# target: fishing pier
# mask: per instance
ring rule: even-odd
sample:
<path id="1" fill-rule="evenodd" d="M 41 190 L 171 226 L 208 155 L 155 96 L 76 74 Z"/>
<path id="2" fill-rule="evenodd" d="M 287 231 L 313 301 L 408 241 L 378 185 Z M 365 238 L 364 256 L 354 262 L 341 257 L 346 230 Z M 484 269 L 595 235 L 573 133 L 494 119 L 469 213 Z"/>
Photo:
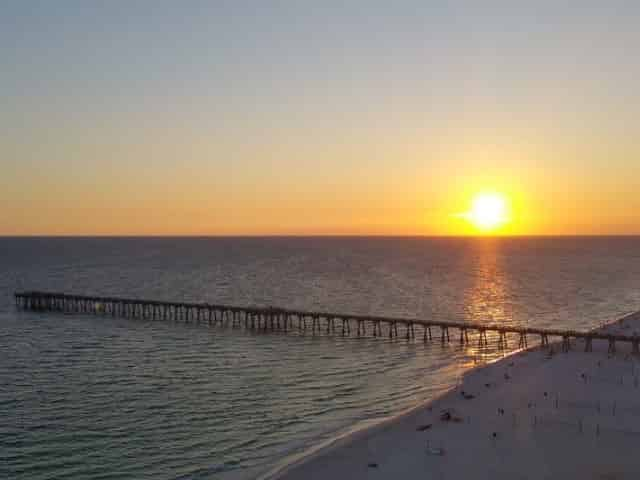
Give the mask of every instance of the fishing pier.
<path id="1" fill-rule="evenodd" d="M 475 342 L 479 347 L 488 346 L 488 334 L 497 338 L 499 348 L 507 348 L 509 337 L 515 337 L 519 348 L 527 348 L 530 340 L 538 340 L 541 347 L 548 347 L 551 341 L 561 340 L 563 352 L 572 349 L 572 341 L 584 340 L 584 351 L 591 351 L 594 340 L 608 342 L 608 353 L 615 353 L 617 343 L 630 343 L 634 354 L 640 354 L 640 336 L 613 335 L 596 331 L 586 332 L 567 330 L 511 326 L 491 323 L 483 324 L 449 321 L 401 318 L 294 310 L 272 307 L 245 307 L 203 303 L 170 302 L 138 299 L 80 295 L 34 291 L 14 293 L 16 305 L 20 309 L 41 312 L 73 313 L 154 320 L 169 320 L 191 322 L 206 322 L 211 325 L 220 325 L 260 332 L 272 332 L 307 331 L 330 334 L 397 338 L 416 339 L 416 331 L 425 342 L 439 339 L 443 344 L 458 340 L 463 346 Z"/>

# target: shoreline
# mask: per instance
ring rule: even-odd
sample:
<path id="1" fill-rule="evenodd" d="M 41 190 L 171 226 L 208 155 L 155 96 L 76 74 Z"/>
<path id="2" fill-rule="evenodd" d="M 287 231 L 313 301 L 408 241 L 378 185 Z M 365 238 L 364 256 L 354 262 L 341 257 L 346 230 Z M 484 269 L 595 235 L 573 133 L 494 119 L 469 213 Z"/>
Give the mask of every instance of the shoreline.
<path id="1" fill-rule="evenodd" d="M 256 480 L 278 480 L 285 477 L 292 470 L 316 458 L 347 445 L 352 442 L 364 439 L 369 435 L 374 435 L 415 414 L 436 404 L 441 398 L 446 396 L 458 389 L 459 385 L 454 385 L 434 397 L 402 411 L 394 415 L 377 419 L 372 419 L 360 422 L 328 439 L 313 445 L 301 452 L 287 456 L 267 472 L 259 476 Z M 507 353 L 502 357 L 473 367 L 463 373 L 463 378 L 471 372 L 485 368 L 525 351 L 524 349 L 517 349 Z"/>
<path id="2" fill-rule="evenodd" d="M 386 478 L 386 476 L 400 475 L 402 478 L 421 478 L 426 472 L 414 469 L 410 471 L 401 466 L 402 462 L 395 461 L 393 453 L 385 458 L 401 467 L 382 473 L 377 462 L 366 461 L 370 455 L 363 455 L 364 450 L 377 450 L 370 444 L 385 443 L 384 438 L 391 439 L 401 434 L 406 437 L 409 432 L 406 425 L 428 427 L 424 430 L 434 431 L 441 426 L 437 419 L 439 411 L 450 404 L 458 405 L 466 400 L 461 394 L 477 389 L 478 376 L 493 377 L 497 370 L 514 366 L 516 362 L 531 363 L 526 360 L 529 357 L 538 365 L 541 356 L 549 360 L 548 350 L 535 346 L 508 352 L 505 356 L 469 369 L 463 373 L 460 383 L 444 391 L 435 397 L 388 418 L 373 420 L 373 425 L 358 425 L 298 454 L 290 455 L 257 478 L 260 480 L 290 480 L 299 478 L 342 478 L 352 480 L 355 478 Z M 640 331 L 640 311 L 633 312 L 593 329 L 592 331 L 619 331 L 621 328 L 629 329 L 632 325 L 635 331 Z M 604 346 L 594 344 L 593 352 L 581 352 L 581 341 L 574 345 L 574 351 L 567 354 L 556 352 L 554 355 L 584 356 L 600 356 L 605 353 L 605 358 L 611 359 Z M 422 451 L 422 456 L 445 458 L 448 449 L 436 442 L 417 449 Z M 617 473 L 612 477 L 593 477 L 593 478 L 627 478 L 626 473 Z M 560 341 L 551 343 L 549 349 L 553 351 L 559 350 Z M 613 356 L 629 358 L 629 352 L 623 350 Z M 444 471 L 440 472 L 439 478 L 457 478 L 453 473 L 451 477 L 448 477 Z M 581 431 L 587 423 L 582 419 L 577 421 Z M 478 472 L 461 472 L 478 478 Z M 513 414 L 513 424 L 515 430 L 517 422 L 516 414 Z M 401 459 L 403 452 L 396 453 L 395 460 Z M 531 477 L 525 476 L 520 478 L 540 478 L 533 472 Z M 543 421 L 542 416 L 538 419 L 536 415 L 534 422 Z M 640 421 L 637 426 L 640 441 Z M 431 423 L 423 423 L 428 416 Z M 636 471 L 640 471 L 640 458 Z M 496 472 L 493 470 L 491 478 L 495 478 Z M 595 426 L 600 435 L 600 425 Z M 446 410 L 456 411 L 455 406 Z M 558 396 L 556 396 L 556 408 L 558 408 Z M 466 393 L 472 399 L 475 395 Z M 456 418 L 466 424 L 466 420 Z"/>
<path id="3" fill-rule="evenodd" d="M 277 480 L 284 477 L 290 471 L 316 458 L 347 445 L 352 442 L 360 440 L 369 435 L 378 433 L 386 428 L 428 406 L 439 398 L 448 394 L 458 387 L 454 386 L 442 392 L 432 399 L 427 400 L 394 415 L 377 419 L 372 419 L 356 423 L 352 427 L 338 433 L 334 436 L 310 447 L 299 453 L 290 455 L 286 457 L 274 467 L 264 474 L 258 477 L 257 480 Z M 486 365 L 482 365 L 475 368 L 481 368 Z"/>
<path id="4" fill-rule="evenodd" d="M 419 403 L 392 416 L 371 419 L 359 422 L 347 429 L 340 431 L 330 438 L 313 445 L 301 452 L 289 455 L 283 459 L 268 471 L 259 476 L 255 480 L 278 480 L 286 476 L 288 472 L 316 458 L 354 442 L 365 438 L 369 435 L 374 435 L 415 414 L 434 405 L 442 398 L 450 394 L 459 388 L 459 385 L 455 385 L 441 392 L 434 397 Z M 502 357 L 472 367 L 463 373 L 462 378 L 471 372 L 477 371 L 503 361 L 526 350 L 521 348 L 510 351 Z M 529 347 L 532 349 L 540 347 Z"/>

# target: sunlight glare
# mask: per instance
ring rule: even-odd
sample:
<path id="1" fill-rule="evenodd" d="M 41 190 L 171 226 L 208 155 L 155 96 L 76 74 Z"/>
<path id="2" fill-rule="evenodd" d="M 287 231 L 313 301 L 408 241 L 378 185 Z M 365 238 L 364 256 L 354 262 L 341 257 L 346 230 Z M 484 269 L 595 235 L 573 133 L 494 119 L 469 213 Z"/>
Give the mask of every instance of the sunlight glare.
<path id="1" fill-rule="evenodd" d="M 507 221 L 507 214 L 506 201 L 503 195 L 495 193 L 483 193 L 475 196 L 472 202 L 471 210 L 468 214 L 469 220 L 473 223 L 475 227 L 483 231 L 491 231 L 496 229 L 502 225 Z"/>

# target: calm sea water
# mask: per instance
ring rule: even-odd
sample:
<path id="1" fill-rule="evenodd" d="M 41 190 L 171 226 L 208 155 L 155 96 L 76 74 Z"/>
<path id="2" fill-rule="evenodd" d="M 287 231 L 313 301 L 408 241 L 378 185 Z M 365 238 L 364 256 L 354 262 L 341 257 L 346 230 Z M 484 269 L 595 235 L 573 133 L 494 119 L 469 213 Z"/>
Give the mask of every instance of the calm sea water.
<path id="1" fill-rule="evenodd" d="M 194 324 L 19 312 L 14 309 L 12 293 L 23 288 L 173 300 L 222 302 L 241 305 L 272 305 L 343 312 L 566 327 L 586 329 L 640 308 L 640 238 L 449 239 L 385 238 L 64 239 L 60 238 L 0 239 L 0 478 L 30 479 L 107 478 L 163 479 L 254 478 L 284 458 L 362 422 L 392 415 L 428 399 L 456 383 L 461 373 L 483 358 L 473 348 L 399 340 L 253 333 Z"/>

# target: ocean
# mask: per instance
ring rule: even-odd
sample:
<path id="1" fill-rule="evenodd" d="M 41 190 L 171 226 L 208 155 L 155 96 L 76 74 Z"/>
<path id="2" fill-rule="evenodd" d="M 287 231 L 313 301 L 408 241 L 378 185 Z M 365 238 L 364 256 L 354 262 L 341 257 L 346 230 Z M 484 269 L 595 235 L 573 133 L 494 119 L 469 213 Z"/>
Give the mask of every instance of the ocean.
<path id="1" fill-rule="evenodd" d="M 346 431 L 398 413 L 430 399 L 456 384 L 467 369 L 504 354 L 495 347 L 480 351 L 475 347 L 400 338 L 361 338 L 293 333 L 259 333 L 204 324 L 26 312 L 14 308 L 13 291 L 38 289 L 75 293 L 263 306 L 271 305 L 298 309 L 582 329 L 589 329 L 640 308 L 640 237 L 431 238 L 333 237 L 199 238 L 0 238 L 0 479 L 233 479 L 256 478 L 280 463 Z"/>

